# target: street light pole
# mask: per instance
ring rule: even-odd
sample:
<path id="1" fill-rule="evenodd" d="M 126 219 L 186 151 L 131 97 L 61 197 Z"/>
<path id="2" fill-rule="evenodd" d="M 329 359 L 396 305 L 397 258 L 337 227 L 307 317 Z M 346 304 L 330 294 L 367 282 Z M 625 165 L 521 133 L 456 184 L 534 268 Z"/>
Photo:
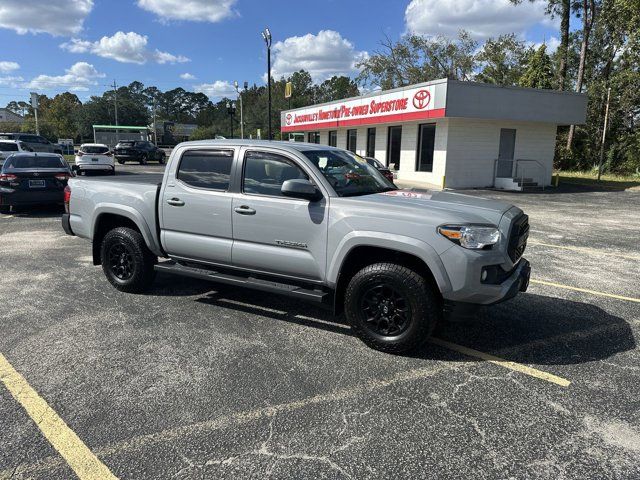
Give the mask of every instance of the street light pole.
<path id="1" fill-rule="evenodd" d="M 269 28 L 265 28 L 265 29 L 262 33 L 262 35 L 267 47 L 267 64 L 268 86 L 268 139 L 272 141 L 272 134 L 271 93 L 271 55 L 270 51 L 271 49 L 272 37 Z"/>
<path id="2" fill-rule="evenodd" d="M 235 113 L 236 109 L 236 105 L 235 102 L 227 102 L 226 104 L 228 115 L 229 113 L 230 119 L 230 138 L 233 138 L 233 117 Z"/>
<path id="3" fill-rule="evenodd" d="M 243 91 L 239 90 L 239 85 L 237 81 L 234 81 L 234 86 L 238 95 L 239 100 L 240 104 L 240 121 L 241 139 L 244 139 L 243 120 L 243 107 L 242 92 Z M 243 87 L 244 85 L 244 90 L 246 90 L 248 86 L 248 82 L 245 81 Z"/>

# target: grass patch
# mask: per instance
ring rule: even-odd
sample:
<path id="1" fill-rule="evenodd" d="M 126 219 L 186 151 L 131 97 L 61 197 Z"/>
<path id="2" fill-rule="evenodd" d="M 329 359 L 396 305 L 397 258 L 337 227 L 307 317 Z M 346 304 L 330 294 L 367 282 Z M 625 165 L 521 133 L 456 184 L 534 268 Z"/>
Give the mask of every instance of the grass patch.
<path id="1" fill-rule="evenodd" d="M 640 176 L 636 175 L 620 175 L 607 173 L 602 175 L 600 183 L 597 180 L 597 172 L 587 171 L 557 171 L 553 173 L 560 175 L 560 183 L 569 183 L 586 185 L 591 186 L 603 186 L 618 189 L 625 189 L 635 187 L 640 187 Z"/>
<path id="2" fill-rule="evenodd" d="M 63 155 L 65 160 L 69 163 L 75 163 L 75 155 Z"/>

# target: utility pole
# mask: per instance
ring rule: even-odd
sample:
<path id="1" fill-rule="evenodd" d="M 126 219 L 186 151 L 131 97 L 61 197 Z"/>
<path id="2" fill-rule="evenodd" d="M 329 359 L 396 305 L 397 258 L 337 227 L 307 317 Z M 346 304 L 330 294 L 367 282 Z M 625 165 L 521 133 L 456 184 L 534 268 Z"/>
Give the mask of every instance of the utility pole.
<path id="1" fill-rule="evenodd" d="M 272 37 L 269 28 L 265 28 L 265 29 L 262 33 L 263 38 L 267 47 L 267 64 L 268 86 L 268 140 L 273 140 L 272 134 L 271 95 L 271 51 Z"/>
<path id="2" fill-rule="evenodd" d="M 601 178 L 602 171 L 604 158 L 604 152 L 606 136 L 608 125 L 608 120 L 610 100 L 611 88 L 609 87 L 607 91 L 607 98 L 606 102 L 604 123 L 603 128 L 602 139 L 600 149 L 599 163 L 598 170 L 598 176 L 597 181 L 600 182 Z"/>
<path id="3" fill-rule="evenodd" d="M 34 111 L 35 120 L 36 132 L 37 135 L 40 135 L 39 129 L 38 116 L 39 102 L 38 95 L 35 91 L 30 93 L 31 104 Z"/>
<path id="4" fill-rule="evenodd" d="M 240 121 L 241 139 L 244 139 L 243 122 L 243 108 L 242 91 L 239 89 L 239 85 L 237 81 L 234 81 L 234 86 L 238 94 L 240 106 Z M 248 87 L 248 83 L 249 82 L 245 81 L 243 86 L 245 91 Z"/>
<path id="5" fill-rule="evenodd" d="M 115 78 L 112 86 L 114 90 L 114 102 L 115 122 L 115 126 L 118 126 L 118 118 L 117 99 L 117 85 L 115 80 Z"/>
<path id="6" fill-rule="evenodd" d="M 156 146 L 158 145 L 157 138 L 156 117 L 156 98 L 154 94 L 153 101 L 153 127 L 154 143 Z"/>

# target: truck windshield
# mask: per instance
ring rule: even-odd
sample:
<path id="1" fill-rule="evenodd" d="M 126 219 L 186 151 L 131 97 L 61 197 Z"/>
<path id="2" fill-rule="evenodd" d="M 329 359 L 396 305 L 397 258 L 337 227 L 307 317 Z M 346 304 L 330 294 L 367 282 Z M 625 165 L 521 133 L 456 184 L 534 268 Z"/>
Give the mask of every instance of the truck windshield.
<path id="1" fill-rule="evenodd" d="M 398 189 L 363 158 L 350 152 L 338 150 L 310 150 L 301 152 L 316 166 L 333 187 L 337 194 L 342 197 L 364 195 L 396 190 Z"/>

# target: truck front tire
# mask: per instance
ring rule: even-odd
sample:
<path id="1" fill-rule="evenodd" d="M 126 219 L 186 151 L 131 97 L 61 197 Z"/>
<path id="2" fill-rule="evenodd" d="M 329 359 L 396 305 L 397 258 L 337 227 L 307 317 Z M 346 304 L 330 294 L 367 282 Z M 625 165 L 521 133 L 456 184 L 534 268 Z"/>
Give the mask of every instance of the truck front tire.
<path id="1" fill-rule="evenodd" d="M 110 283 L 118 290 L 129 293 L 140 293 L 146 290 L 152 283 L 155 276 L 154 266 L 158 258 L 148 249 L 142 236 L 138 231 L 124 227 L 118 227 L 108 232 L 101 243 L 101 261 L 103 270 Z"/>
<path id="2" fill-rule="evenodd" d="M 377 263 L 365 267 L 355 274 L 350 281 L 345 292 L 345 314 L 357 336 L 366 344 L 375 349 L 390 353 L 403 353 L 417 349 L 427 341 L 442 314 L 442 308 L 432 288 L 420 274 L 402 265 L 391 263 Z"/>

